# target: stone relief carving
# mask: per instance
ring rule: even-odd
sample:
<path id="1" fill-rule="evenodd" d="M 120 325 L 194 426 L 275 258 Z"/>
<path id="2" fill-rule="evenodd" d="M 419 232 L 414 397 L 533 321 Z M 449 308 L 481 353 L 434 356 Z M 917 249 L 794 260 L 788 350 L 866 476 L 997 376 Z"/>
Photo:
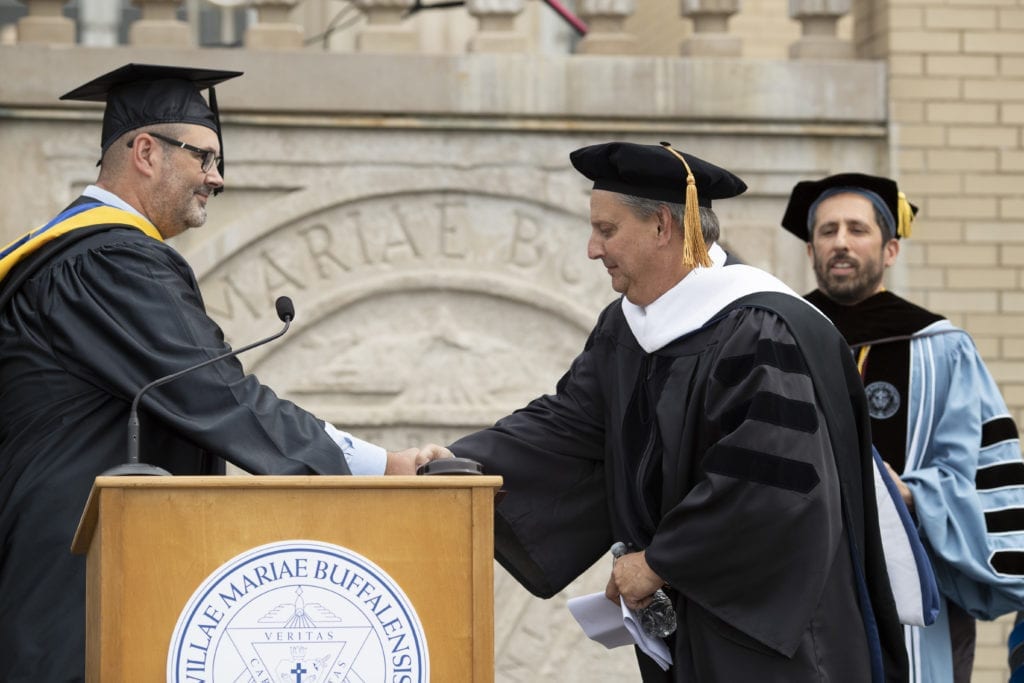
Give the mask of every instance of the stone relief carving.
<path id="1" fill-rule="evenodd" d="M 445 291 L 472 290 L 512 299 L 521 299 L 573 321 L 582 330 L 588 330 L 598 309 L 614 297 L 601 266 L 588 262 L 585 251 L 589 230 L 586 219 L 558 208 L 508 197 L 442 190 L 355 198 L 311 209 L 309 203 L 316 193 L 300 194 L 278 202 L 269 216 L 245 217 L 226 227 L 217 239 L 208 240 L 187 257 L 195 264 L 208 308 L 229 335 L 255 333 L 272 317 L 273 298 L 283 293 L 293 297 L 299 309 L 296 324 L 307 324 L 312 319 L 300 311 L 313 309 L 314 320 L 324 311 L 382 292 L 428 287 Z"/>
<path id="2" fill-rule="evenodd" d="M 527 302 L 513 302 L 478 293 L 428 290 L 384 294 L 348 305 L 320 323 L 316 331 L 300 335 L 262 364 L 261 376 L 305 407 L 350 429 L 400 429 L 399 433 L 382 439 L 383 446 L 401 447 L 402 425 L 472 428 L 487 425 L 546 390 L 550 392 L 581 346 L 579 329 L 548 313 L 535 311 Z"/>

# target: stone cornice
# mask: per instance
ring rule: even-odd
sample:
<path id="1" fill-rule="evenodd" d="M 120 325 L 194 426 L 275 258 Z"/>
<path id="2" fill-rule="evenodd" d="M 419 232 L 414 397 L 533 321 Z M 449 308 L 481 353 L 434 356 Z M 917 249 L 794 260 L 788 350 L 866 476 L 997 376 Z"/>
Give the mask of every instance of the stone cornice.
<path id="1" fill-rule="evenodd" d="M 277 125 L 393 126 L 400 128 L 499 128 L 553 130 L 618 130 L 635 128 L 737 133 L 755 129 L 759 135 L 777 128 L 780 134 L 879 135 L 886 125 L 886 71 L 883 61 L 800 61 L 681 57 L 556 55 L 383 55 L 241 50 L 57 47 L 21 45 L 0 47 L 0 65 L 6 74 L 32 74 L 26 78 L 8 78 L 0 86 L 0 116 L 58 118 L 98 115 L 99 105 L 56 101 L 59 95 L 100 73 L 128 62 L 192 65 L 246 71 L 244 77 L 218 88 L 218 98 L 226 120 Z"/>

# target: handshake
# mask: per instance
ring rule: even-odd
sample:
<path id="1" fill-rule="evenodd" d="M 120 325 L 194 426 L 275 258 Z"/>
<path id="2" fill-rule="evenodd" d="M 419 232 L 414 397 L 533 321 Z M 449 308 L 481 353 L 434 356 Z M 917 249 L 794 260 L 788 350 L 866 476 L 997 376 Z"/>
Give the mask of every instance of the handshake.
<path id="1" fill-rule="evenodd" d="M 400 451 L 388 452 L 385 475 L 408 475 L 438 473 L 442 474 L 478 474 L 482 472 L 479 464 L 464 458 L 454 458 L 453 453 L 446 447 L 434 444 L 428 444 L 419 448 L 410 448 Z"/>

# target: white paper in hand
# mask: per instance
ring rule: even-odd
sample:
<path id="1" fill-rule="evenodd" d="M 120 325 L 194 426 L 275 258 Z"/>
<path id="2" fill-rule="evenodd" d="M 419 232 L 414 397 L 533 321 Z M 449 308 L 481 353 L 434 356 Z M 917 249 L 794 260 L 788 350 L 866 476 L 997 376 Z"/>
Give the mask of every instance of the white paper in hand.
<path id="1" fill-rule="evenodd" d="M 625 626 L 620 608 L 606 598 L 603 592 L 568 599 L 567 606 L 588 637 L 610 649 L 622 646 L 635 644 L 633 637 Z"/>
<path id="2" fill-rule="evenodd" d="M 672 662 L 672 658 L 667 646 L 663 640 L 647 636 L 640 627 L 638 615 L 621 602 L 618 607 L 601 592 L 573 598 L 568 601 L 568 608 L 588 637 L 610 649 L 626 645 L 636 645 L 664 670 L 668 670 Z"/>

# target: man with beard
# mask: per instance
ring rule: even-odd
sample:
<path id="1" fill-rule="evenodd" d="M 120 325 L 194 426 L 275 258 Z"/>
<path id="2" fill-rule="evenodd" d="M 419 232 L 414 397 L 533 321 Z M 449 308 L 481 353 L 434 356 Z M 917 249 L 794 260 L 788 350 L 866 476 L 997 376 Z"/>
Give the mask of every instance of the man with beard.
<path id="1" fill-rule="evenodd" d="M 137 392 L 149 382 L 230 351 L 217 324 L 208 317 L 192 269 L 165 240 L 204 223 L 208 198 L 224 189 L 223 151 L 213 86 L 240 73 L 132 64 L 110 72 L 64 96 L 69 99 L 105 101 L 99 179 L 52 221 L 0 250 L 0 681 L 72 682 L 84 678 L 85 559 L 70 554 L 70 545 L 94 478 L 124 461 L 129 406 Z M 390 452 L 340 431 L 273 393 L 232 358 L 215 363 L 148 392 L 140 405 L 146 460 L 174 474 L 223 474 L 226 460 L 253 474 L 411 474 L 426 459 L 451 455 L 439 448 Z M 210 88 L 209 106 L 199 92 Z"/>
<path id="2" fill-rule="evenodd" d="M 781 226 L 807 242 L 807 250 L 819 287 L 806 297 L 833 321 L 853 349 L 868 399 L 873 443 L 888 466 L 927 546 L 944 600 L 937 622 L 926 629 L 907 626 L 906 641 L 914 680 L 932 683 L 970 681 L 975 641 L 975 618 L 991 619 L 1021 608 L 1024 595 L 1024 519 L 1020 515 L 1024 502 L 1024 464 L 1020 455 L 1017 427 L 969 335 L 942 317 L 884 290 L 883 272 L 894 264 L 916 212 L 892 179 L 855 173 L 845 173 L 795 185 Z"/>
<path id="3" fill-rule="evenodd" d="M 581 148 L 570 155 L 573 166 L 591 181 L 589 257 L 603 263 L 620 298 L 603 310 L 583 349 L 551 395 L 539 397 L 492 427 L 454 442 L 452 452 L 481 461 L 486 472 L 504 476 L 506 495 L 496 507 L 496 557 L 515 579 L 540 598 L 553 596 L 621 541 L 628 551 L 616 558 L 605 595 L 634 609 L 646 607 L 662 587 L 674 606 L 678 630 L 664 638 L 673 662 L 667 667 L 637 650 L 644 682 L 905 681 L 906 657 L 881 549 L 863 391 L 844 341 L 826 319 L 776 278 L 747 265 L 726 265 L 711 201 L 733 197 L 747 189 L 743 181 L 725 169 L 670 147 L 614 142 Z"/>

